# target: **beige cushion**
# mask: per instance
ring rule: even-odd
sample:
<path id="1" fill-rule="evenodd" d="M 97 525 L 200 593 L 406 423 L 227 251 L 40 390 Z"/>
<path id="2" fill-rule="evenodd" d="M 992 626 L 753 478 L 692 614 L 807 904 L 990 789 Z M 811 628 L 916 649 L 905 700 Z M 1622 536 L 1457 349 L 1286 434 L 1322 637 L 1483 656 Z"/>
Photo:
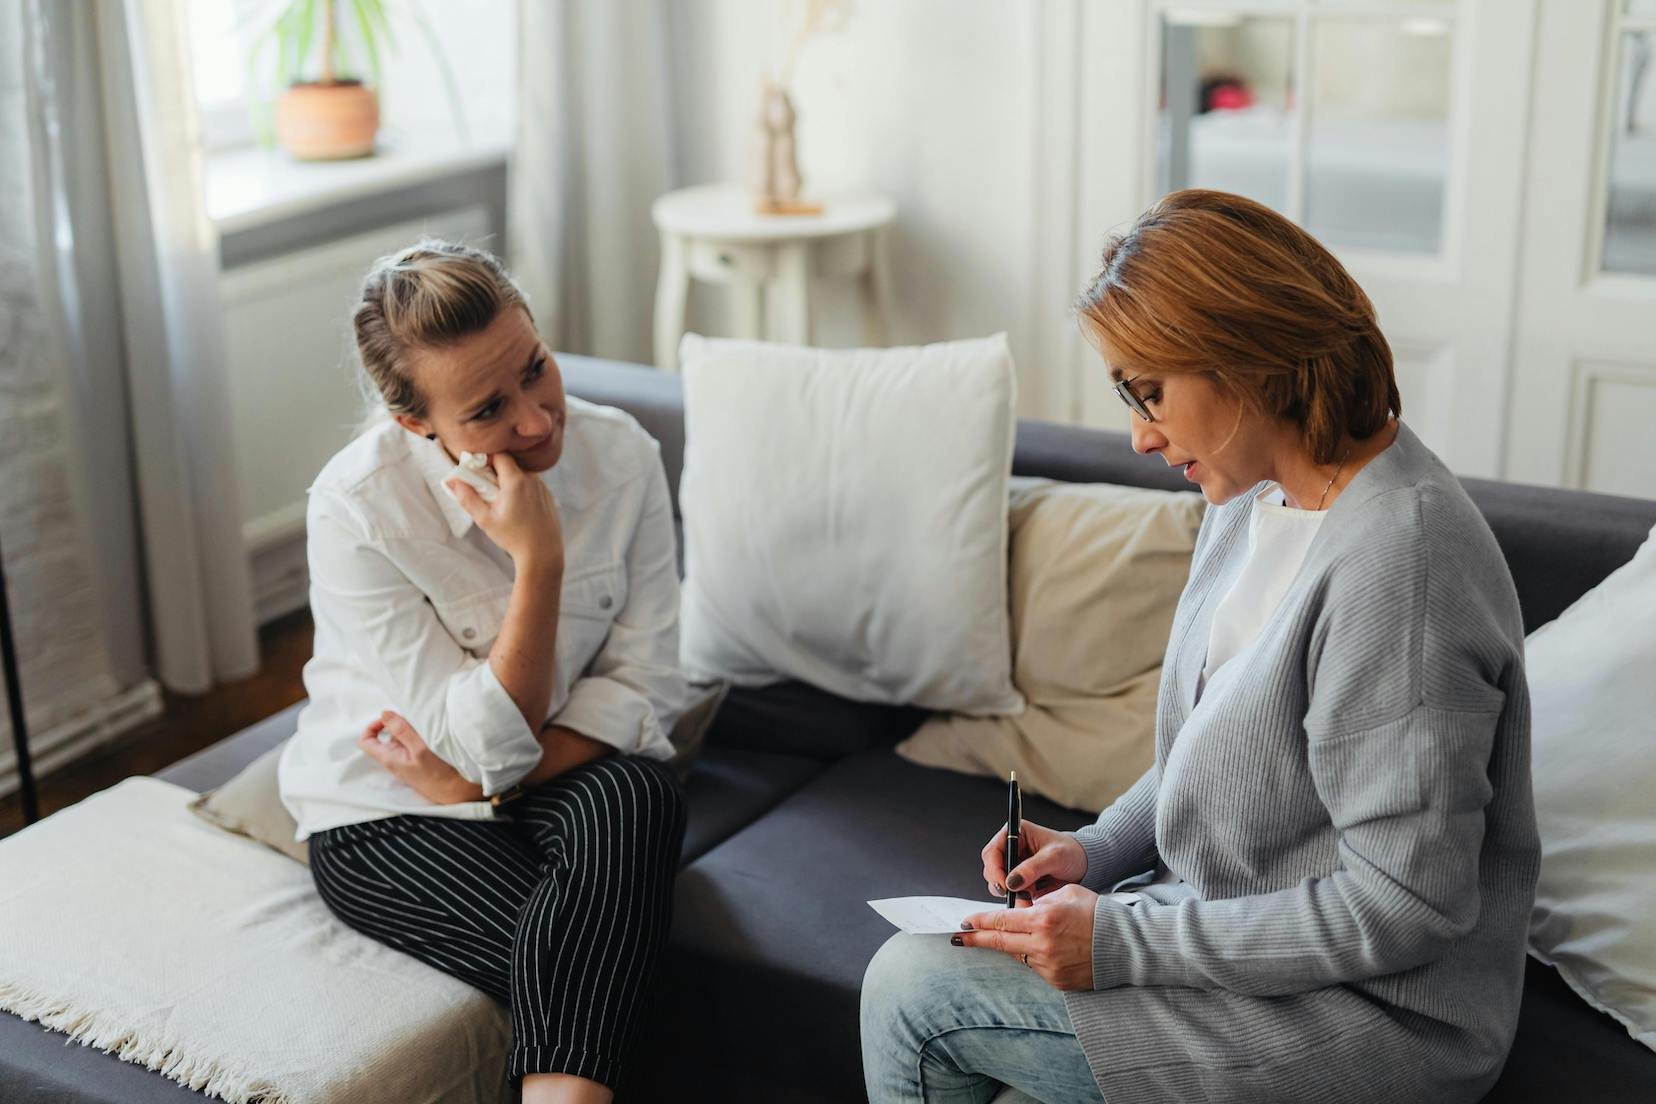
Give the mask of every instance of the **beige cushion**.
<path id="1" fill-rule="evenodd" d="M 1174 611 L 1185 583 L 1205 504 L 1201 495 L 1101 484 L 1091 485 L 1016 480 L 1010 505 L 1010 599 L 1014 641 L 1014 681 L 1030 705 L 1022 715 L 1007 717 L 935 716 L 898 747 L 899 753 L 917 763 L 1002 778 L 1014 768 L 1024 789 L 1073 808 L 1100 811 L 1143 773 L 1153 758 L 1155 696 Z"/>
<path id="2" fill-rule="evenodd" d="M 266 845 L 302 863 L 309 864 L 309 842 L 295 842 L 296 822 L 279 798 L 278 765 L 285 741 L 262 755 L 224 785 L 200 795 L 189 804 L 189 810 L 217 827 Z M 675 752 L 671 764 L 682 780 L 687 775 L 692 761 L 705 741 L 705 736 L 730 686 L 726 682 L 691 685 L 688 706 L 681 714 L 669 736 Z"/>
<path id="3" fill-rule="evenodd" d="M 261 755 L 225 784 L 202 794 L 188 804 L 189 810 L 219 828 L 251 839 L 308 865 L 309 859 L 309 842 L 295 842 L 296 821 L 280 800 L 278 786 L 278 765 L 285 741 Z"/>

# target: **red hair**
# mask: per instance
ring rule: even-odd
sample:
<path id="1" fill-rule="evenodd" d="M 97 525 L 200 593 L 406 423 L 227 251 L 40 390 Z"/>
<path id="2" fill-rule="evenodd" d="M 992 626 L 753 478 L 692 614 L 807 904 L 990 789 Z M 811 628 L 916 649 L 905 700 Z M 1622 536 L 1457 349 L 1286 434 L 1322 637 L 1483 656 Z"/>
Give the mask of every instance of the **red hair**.
<path id="1" fill-rule="evenodd" d="M 1333 463 L 1346 435 L 1362 441 L 1386 427 L 1388 416 L 1402 413 L 1390 348 L 1380 330 L 1371 300 L 1335 257 L 1303 229 L 1258 202 L 1223 192 L 1192 189 L 1171 193 L 1142 214 L 1125 233 L 1113 235 L 1105 246 L 1100 272 L 1076 303 L 1082 326 L 1111 350 L 1113 372 L 1206 373 L 1256 411 L 1298 426 L 1316 463 Z"/>

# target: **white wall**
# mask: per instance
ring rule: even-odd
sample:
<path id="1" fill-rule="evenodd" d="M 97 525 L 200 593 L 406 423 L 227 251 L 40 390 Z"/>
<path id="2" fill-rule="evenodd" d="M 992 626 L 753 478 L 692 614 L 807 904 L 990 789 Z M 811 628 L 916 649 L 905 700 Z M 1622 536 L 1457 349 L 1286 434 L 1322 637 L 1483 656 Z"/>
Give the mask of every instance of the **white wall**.
<path id="1" fill-rule="evenodd" d="M 1008 331 L 1019 368 L 1023 412 L 1061 418 L 1070 413 L 1037 362 L 1045 331 L 1074 329 L 1068 320 L 1070 256 L 1036 249 L 1038 217 L 1051 181 L 1037 180 L 1037 127 L 1042 55 L 1039 5 L 982 0 L 863 1 L 841 33 L 813 38 L 801 54 L 793 86 L 800 160 L 807 196 L 864 188 L 894 196 L 900 212 L 891 242 L 895 308 L 893 343 L 919 343 Z M 762 71 L 781 62 L 787 31 L 802 5 L 764 0 L 674 0 L 671 10 L 679 181 L 685 184 L 744 179 Z M 852 346 L 861 340 L 851 289 L 828 286 L 814 290 L 819 344 Z M 728 324 L 718 290 L 698 287 L 691 294 L 690 327 L 721 330 Z M 1054 271 L 1065 293 L 1036 300 L 1037 289 L 1051 289 Z"/>

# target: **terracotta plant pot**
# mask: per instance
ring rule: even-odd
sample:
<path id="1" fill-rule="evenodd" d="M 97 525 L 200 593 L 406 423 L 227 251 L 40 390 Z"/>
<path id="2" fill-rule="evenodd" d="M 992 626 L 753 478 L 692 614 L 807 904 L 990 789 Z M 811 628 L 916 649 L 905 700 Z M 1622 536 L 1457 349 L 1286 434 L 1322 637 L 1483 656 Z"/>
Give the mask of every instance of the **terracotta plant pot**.
<path id="1" fill-rule="evenodd" d="M 372 155 L 379 122 L 379 111 L 376 95 L 356 80 L 330 83 L 296 83 L 283 93 L 276 105 L 275 132 L 278 143 L 295 158 L 303 160 L 330 160 Z"/>

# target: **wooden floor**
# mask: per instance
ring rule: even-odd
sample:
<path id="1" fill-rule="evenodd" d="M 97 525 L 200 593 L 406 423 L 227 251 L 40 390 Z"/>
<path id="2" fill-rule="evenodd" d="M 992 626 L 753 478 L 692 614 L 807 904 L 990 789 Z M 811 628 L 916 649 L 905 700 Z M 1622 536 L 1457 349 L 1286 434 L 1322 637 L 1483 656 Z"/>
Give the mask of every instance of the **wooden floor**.
<path id="1" fill-rule="evenodd" d="M 133 775 L 153 773 L 304 698 L 301 672 L 312 651 L 313 625 L 308 610 L 302 610 L 266 625 L 260 632 L 261 671 L 245 680 L 224 684 L 201 696 L 186 696 L 165 692 L 163 714 L 99 751 L 66 766 L 37 782 L 42 817 Z M 21 802 L 14 794 L 0 801 L 0 837 L 22 828 Z"/>

